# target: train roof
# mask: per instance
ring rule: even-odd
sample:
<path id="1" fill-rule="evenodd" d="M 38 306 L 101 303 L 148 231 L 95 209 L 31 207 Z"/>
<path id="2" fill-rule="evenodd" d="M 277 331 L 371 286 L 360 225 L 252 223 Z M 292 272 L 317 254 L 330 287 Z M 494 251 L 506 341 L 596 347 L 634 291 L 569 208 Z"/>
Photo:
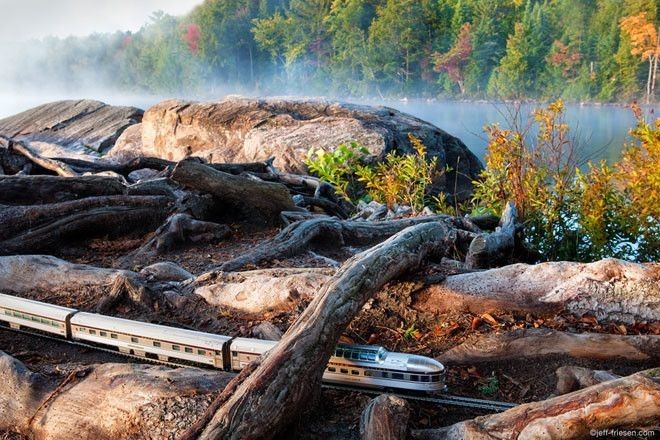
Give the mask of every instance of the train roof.
<path id="1" fill-rule="evenodd" d="M 47 318 L 63 321 L 70 315 L 77 312 L 76 309 L 53 305 L 41 302 L 0 293 L 0 306 L 22 311 L 26 313 L 37 315 Z"/>
<path id="2" fill-rule="evenodd" d="M 128 334 L 175 343 L 197 347 L 214 348 L 212 349 L 221 350 L 224 343 L 230 340 L 229 336 L 211 334 L 202 332 L 160 325 L 90 313 L 82 312 L 78 312 L 71 320 L 71 325 L 81 325 L 114 332 Z"/>
<path id="3" fill-rule="evenodd" d="M 256 353 L 261 354 L 269 350 L 277 345 L 278 341 L 263 340 L 257 339 L 245 338 L 237 337 L 232 341 L 231 346 L 231 350 L 245 350 L 251 353 Z"/>
<path id="4" fill-rule="evenodd" d="M 387 357 L 388 351 L 382 346 L 338 344 L 334 352 L 334 356 L 348 359 L 357 360 L 364 362 L 380 363 Z"/>

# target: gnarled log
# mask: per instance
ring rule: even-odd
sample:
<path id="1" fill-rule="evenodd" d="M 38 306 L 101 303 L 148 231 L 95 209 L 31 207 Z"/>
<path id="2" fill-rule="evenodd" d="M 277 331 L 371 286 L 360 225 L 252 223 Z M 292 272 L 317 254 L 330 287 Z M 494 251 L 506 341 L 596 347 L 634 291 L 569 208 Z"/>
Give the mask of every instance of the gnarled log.
<path id="1" fill-rule="evenodd" d="M 490 312 L 500 310 L 514 310 L 538 313 L 555 312 L 564 309 L 577 314 L 590 313 L 601 319 L 628 321 L 660 320 L 660 263 L 639 264 L 613 259 L 605 259 L 594 263 L 553 262 L 534 265 L 518 264 L 485 271 L 448 276 L 443 282 L 426 287 L 419 292 L 413 306 L 419 310 L 438 312 L 454 310 L 469 310 L 476 313 Z"/>
<path id="2" fill-rule="evenodd" d="M 160 196 L 120 196 L 103 196 L 65 202 L 41 205 L 16 206 L 5 209 L 0 213 L 0 254 L 25 253 L 61 246 L 63 239 L 70 238 L 77 239 L 101 235 L 115 235 L 125 233 L 143 232 L 155 227 L 163 221 L 170 209 L 170 199 Z"/>
<path id="3" fill-rule="evenodd" d="M 222 264 L 217 270 L 227 272 L 239 270 L 249 264 L 257 264 L 263 261 L 283 257 L 290 257 L 298 254 L 307 249 L 313 241 L 320 240 L 338 247 L 348 244 L 363 245 L 381 241 L 410 226 L 414 225 L 448 220 L 449 216 L 432 216 L 377 222 L 368 222 L 341 220 L 334 218 L 323 216 L 293 223 L 280 232 L 276 237 L 259 245 L 253 250 Z"/>
<path id="4" fill-rule="evenodd" d="M 56 203 L 88 197 L 118 195 L 126 194 L 126 187 L 119 180 L 111 177 L 95 176 L 65 177 L 40 175 L 32 176 L 0 176 L 0 203 L 11 205 L 26 205 L 52 203 Z"/>
<path id="5" fill-rule="evenodd" d="M 499 334 L 475 335 L 469 340 L 456 347 L 448 350 L 438 357 L 439 361 L 449 364 L 471 364 L 475 363 L 518 359 L 522 358 L 558 355 L 576 358 L 599 359 L 603 360 L 619 358 L 638 361 L 660 359 L 660 336 L 648 335 L 619 335 L 588 333 L 575 334 L 546 329 L 528 329 Z"/>
<path id="6" fill-rule="evenodd" d="M 175 181 L 188 188 L 208 193 L 218 200 L 226 205 L 226 211 L 233 210 L 247 220 L 270 224 L 278 224 L 281 211 L 294 210 L 295 206 L 286 187 L 280 184 L 259 181 L 218 171 L 211 167 L 191 160 L 183 160 L 176 165 L 171 177 Z"/>
<path id="7" fill-rule="evenodd" d="M 457 423 L 449 427 L 438 429 L 412 431 L 412 438 L 419 440 L 425 439 L 442 440 L 487 439 L 493 438 L 526 440 L 537 439 L 588 439 L 590 431 L 626 427 L 645 427 L 657 424 L 660 411 L 660 369 L 656 368 L 599 384 L 571 393 L 543 401 L 520 405 L 501 413 L 478 417 L 474 419 Z"/>
<path id="8" fill-rule="evenodd" d="M 360 421 L 360 436 L 362 440 L 406 440 L 408 431 L 408 421 L 410 414 L 410 409 L 408 403 L 403 399 L 399 397 L 385 394 L 377 397 L 369 402 L 362 414 Z"/>
<path id="9" fill-rule="evenodd" d="M 574 366 L 563 366 L 556 369 L 557 382 L 555 394 L 560 395 L 575 391 L 579 389 L 595 385 L 604 382 L 617 379 L 621 377 L 608 371 L 600 370 L 594 370 L 586 368 Z"/>
<path id="10" fill-rule="evenodd" d="M 410 270 L 417 268 L 432 254 L 442 254 L 450 248 L 455 240 L 455 234 L 442 221 L 413 226 L 403 230 L 386 241 L 355 256 L 347 261 L 333 278 L 323 286 L 320 292 L 286 333 L 278 345 L 266 354 L 249 377 L 242 374 L 236 379 L 232 394 L 223 393 L 219 398 L 221 405 L 201 435 L 202 439 L 235 438 L 271 438 L 280 432 L 307 406 L 311 396 L 318 392 L 322 375 L 328 360 L 343 330 L 370 297 L 387 282 Z M 200 426 L 195 426 L 187 437 L 192 438 L 196 436 Z"/>

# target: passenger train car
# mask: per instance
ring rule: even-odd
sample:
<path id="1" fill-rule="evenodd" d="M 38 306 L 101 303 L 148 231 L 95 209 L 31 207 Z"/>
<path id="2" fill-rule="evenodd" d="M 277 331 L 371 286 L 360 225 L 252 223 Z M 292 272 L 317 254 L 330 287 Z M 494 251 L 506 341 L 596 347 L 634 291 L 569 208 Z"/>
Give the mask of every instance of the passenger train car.
<path id="1" fill-rule="evenodd" d="M 235 338 L 83 312 L 72 309 L 7 295 L 0 293 L 0 323 L 11 328 L 43 332 L 53 336 L 112 349 L 124 353 L 155 360 L 211 366 L 219 369 L 238 371 L 275 346 L 278 342 L 239 337 Z M 433 359 L 417 355 L 393 352 L 377 346 L 339 344 L 330 359 L 323 376 L 324 382 L 362 387 L 402 389 L 426 392 L 445 391 L 445 367 Z"/>

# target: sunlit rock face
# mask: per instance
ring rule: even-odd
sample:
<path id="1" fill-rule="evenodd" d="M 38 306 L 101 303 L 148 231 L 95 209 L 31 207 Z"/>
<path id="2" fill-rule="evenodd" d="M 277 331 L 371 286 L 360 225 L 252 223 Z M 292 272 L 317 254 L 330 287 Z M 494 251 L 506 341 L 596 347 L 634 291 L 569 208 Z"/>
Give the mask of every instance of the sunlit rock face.
<path id="1" fill-rule="evenodd" d="M 483 167 L 477 157 L 458 139 L 429 123 L 390 108 L 364 106 L 319 100 L 259 99 L 229 97 L 219 102 L 192 102 L 169 100 L 157 104 L 146 111 L 141 125 L 133 127 L 122 135 L 110 155 L 124 158 L 133 154 L 151 155 L 171 160 L 179 160 L 191 155 L 200 156 L 212 162 L 246 162 L 275 157 L 275 165 L 280 169 L 293 172 L 305 172 L 304 160 L 310 148 L 333 150 L 341 143 L 356 141 L 365 146 L 376 159 L 381 159 L 390 151 L 413 152 L 408 136 L 412 134 L 421 139 L 431 156 L 436 156 L 441 170 L 448 164 L 453 170 L 435 182 L 438 187 L 452 194 L 455 190 L 464 197 L 470 194 L 472 181 Z M 141 140 L 137 136 L 137 130 L 141 130 Z"/>
<path id="2" fill-rule="evenodd" d="M 27 142 L 31 148 L 43 156 L 56 157 L 91 157 L 98 156 L 112 147 L 125 129 L 141 121 L 143 111 L 134 107 L 113 106 L 92 100 L 65 100 L 45 104 L 4 119 L 0 119 L 0 135 L 22 141 Z"/>

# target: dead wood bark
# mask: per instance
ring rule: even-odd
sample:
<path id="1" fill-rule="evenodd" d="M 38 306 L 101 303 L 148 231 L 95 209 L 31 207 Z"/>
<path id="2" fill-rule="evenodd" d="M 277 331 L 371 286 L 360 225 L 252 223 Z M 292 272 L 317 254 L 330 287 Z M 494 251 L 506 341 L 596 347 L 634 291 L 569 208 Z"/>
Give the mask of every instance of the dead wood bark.
<path id="1" fill-rule="evenodd" d="M 618 320 L 628 322 L 660 319 L 660 263 L 639 264 L 613 259 L 605 259 L 594 263 L 553 262 L 534 265 L 516 264 L 490 270 L 449 276 L 443 282 L 426 287 L 419 292 L 414 302 L 414 307 L 419 310 L 441 313 L 454 310 L 467 310 L 477 313 L 491 312 L 501 310 L 513 310 L 537 313 L 555 312 L 566 310 L 581 315 L 585 313 L 593 314 L 598 320 Z"/>
<path id="2" fill-rule="evenodd" d="M 42 157 L 31 150 L 28 146 L 21 142 L 2 138 L 0 140 L 7 145 L 8 150 L 18 153 L 25 157 L 35 164 L 47 170 L 55 172 L 58 175 L 64 177 L 77 177 L 79 174 L 66 164 L 56 160 Z"/>
<path id="3" fill-rule="evenodd" d="M 600 370 L 594 370 L 586 368 L 574 366 L 563 366 L 556 369 L 557 382 L 555 395 L 561 395 L 611 380 L 619 379 L 621 376 L 615 375 L 608 371 Z"/>
<path id="4" fill-rule="evenodd" d="M 60 438 L 133 439 L 138 438 L 166 438 L 170 435 L 178 435 L 204 411 L 214 391 L 225 386 L 234 374 L 191 368 L 171 369 L 167 367 L 135 364 L 115 364 L 93 365 L 84 370 L 73 370 L 60 378 L 52 379 L 29 371 L 23 364 L 0 351 L 0 430 L 12 430 L 35 439 Z"/>
<path id="5" fill-rule="evenodd" d="M 280 432 L 303 411 L 310 400 L 318 391 L 325 366 L 342 332 L 368 299 L 387 282 L 409 271 L 417 268 L 432 254 L 442 254 L 450 248 L 455 240 L 454 232 L 441 222 L 436 221 L 407 228 L 386 241 L 355 256 L 346 262 L 335 276 L 323 286 L 320 292 L 286 333 L 278 345 L 268 352 L 250 376 L 240 375 L 234 383 L 238 384 L 231 395 L 220 395 L 221 405 L 199 438 L 206 439 L 233 438 L 272 438 Z M 196 426 L 188 434 L 187 438 L 195 438 L 200 427 Z"/>
<path id="6" fill-rule="evenodd" d="M 55 203 L 89 197 L 100 196 L 120 195 L 125 194 L 126 188 L 119 180 L 111 177 L 94 176 L 66 177 L 39 175 L 33 176 L 0 176 L 0 203 L 11 205 L 25 205 Z"/>
<path id="7" fill-rule="evenodd" d="M 163 221 L 171 208 L 169 198 L 158 196 L 102 196 L 59 203 L 10 207 L 0 212 L 0 254 L 25 253 L 61 246 L 63 240 L 87 238 L 93 236 L 143 232 L 155 227 Z"/>
<path id="8" fill-rule="evenodd" d="M 202 297 L 207 303 L 218 306 L 228 307 L 250 313 L 259 313 L 275 309 L 290 309 L 295 302 L 301 299 L 311 299 L 316 295 L 320 287 L 330 279 L 335 274 L 335 269 L 287 268 L 285 269 L 268 269 L 240 272 L 218 272 L 208 273 L 198 277 L 190 287 L 194 289 L 194 293 Z"/>
<path id="9" fill-rule="evenodd" d="M 511 201 L 506 206 L 501 218 L 499 227 L 495 232 L 488 234 L 481 234 L 474 238 L 471 243 L 465 261 L 469 268 L 487 268 L 502 264 L 510 259 L 515 246 L 515 226 L 517 216 L 515 207 Z"/>
<path id="10" fill-rule="evenodd" d="M 415 440 L 429 439 L 440 440 L 491 439 L 495 438 L 502 439 L 534 440 L 539 439 L 578 439 L 589 438 L 590 431 L 626 427 L 645 427 L 657 424 L 660 411 L 660 369 L 656 368 L 606 382 L 575 392 L 543 401 L 520 405 L 504 412 L 475 418 L 471 420 L 460 422 L 449 427 L 437 429 L 413 431 L 412 436 Z"/>
<path id="11" fill-rule="evenodd" d="M 399 397 L 391 395 L 380 395 L 368 403 L 362 414 L 360 421 L 360 436 L 362 440 L 406 440 L 408 431 L 408 422 L 410 414 L 410 409 L 408 403 L 403 399 Z"/>
<path id="12" fill-rule="evenodd" d="M 433 216 L 378 222 L 366 222 L 342 220 L 324 216 L 320 216 L 309 220 L 299 221 L 288 226 L 272 239 L 259 245 L 252 251 L 226 262 L 217 268 L 218 271 L 229 272 L 238 270 L 248 265 L 255 265 L 261 262 L 275 258 L 290 257 L 298 254 L 306 250 L 316 241 L 322 241 L 330 244 L 334 247 L 340 247 L 347 244 L 363 245 L 381 241 L 410 226 L 447 220 L 448 216 Z"/>
<path id="13" fill-rule="evenodd" d="M 648 335 L 619 335 L 588 333 L 575 334 L 546 329 L 527 329 L 501 334 L 490 334 L 474 337 L 458 346 L 448 350 L 438 357 L 439 361 L 448 364 L 470 364 L 484 362 L 513 360 L 517 359 L 557 355 L 577 358 L 598 359 L 602 360 L 623 359 L 634 361 L 656 360 L 660 359 L 660 336 Z"/>
<path id="14" fill-rule="evenodd" d="M 189 160 L 185 160 L 178 163 L 173 172 L 171 178 L 185 187 L 211 194 L 216 199 L 226 205 L 225 211 L 234 211 L 250 221 L 276 225 L 279 221 L 279 216 L 282 211 L 294 210 L 295 206 L 286 187 L 282 185 L 273 183 L 253 180 L 218 171 L 206 165 Z"/>

